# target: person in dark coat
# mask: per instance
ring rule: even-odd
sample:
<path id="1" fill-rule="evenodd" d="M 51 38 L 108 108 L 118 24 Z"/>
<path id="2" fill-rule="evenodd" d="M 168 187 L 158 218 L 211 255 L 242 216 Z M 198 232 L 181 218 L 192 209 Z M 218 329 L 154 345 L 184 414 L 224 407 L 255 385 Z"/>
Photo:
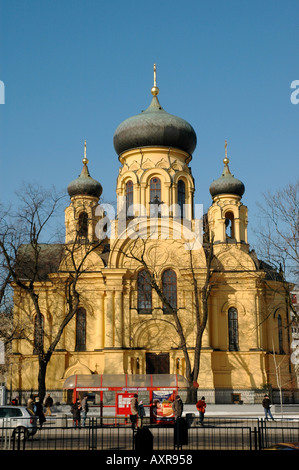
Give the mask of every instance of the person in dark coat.
<path id="1" fill-rule="evenodd" d="M 41 429 L 43 424 L 46 420 L 43 410 L 43 406 L 40 402 L 38 397 L 36 398 L 35 399 L 34 405 L 33 407 L 35 415 L 38 416 L 40 427 Z"/>
<path id="2" fill-rule="evenodd" d="M 79 399 L 77 399 L 75 403 L 72 405 L 71 410 L 73 417 L 73 424 L 74 428 L 80 427 L 81 415 L 82 408 L 81 403 Z"/>
<path id="3" fill-rule="evenodd" d="M 130 416 L 131 424 L 132 429 L 134 429 L 137 424 L 138 408 L 138 395 L 136 394 L 135 393 L 133 398 L 132 398 L 130 403 L 131 407 L 131 412 Z"/>
<path id="4" fill-rule="evenodd" d="M 262 405 L 264 409 L 265 415 L 265 419 L 268 420 L 268 415 L 274 422 L 274 419 L 271 412 L 271 402 L 268 395 L 266 394 L 264 397 L 262 404 Z"/>
<path id="5" fill-rule="evenodd" d="M 45 416 L 50 415 L 50 417 L 52 413 L 51 412 L 51 408 L 53 405 L 53 400 L 49 393 L 44 403 L 45 408 L 46 406 L 46 411 Z"/>
<path id="6" fill-rule="evenodd" d="M 87 416 L 87 413 L 89 409 L 87 401 L 88 397 L 88 395 L 84 395 L 84 399 L 83 397 L 81 404 L 82 408 L 83 427 L 85 427 L 86 420 Z"/>
<path id="7" fill-rule="evenodd" d="M 179 395 L 177 395 L 173 403 L 172 404 L 172 408 L 175 418 L 176 421 L 177 419 L 177 418 L 181 417 L 183 412 L 183 403 Z"/>

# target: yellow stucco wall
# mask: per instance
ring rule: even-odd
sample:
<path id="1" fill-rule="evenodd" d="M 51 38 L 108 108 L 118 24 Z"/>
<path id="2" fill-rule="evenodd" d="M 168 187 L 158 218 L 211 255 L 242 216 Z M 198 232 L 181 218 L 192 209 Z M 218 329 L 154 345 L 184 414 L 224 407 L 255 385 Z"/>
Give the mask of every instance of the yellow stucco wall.
<path id="1" fill-rule="evenodd" d="M 207 327 L 203 337 L 200 371 L 198 381 L 200 388 L 257 389 L 267 382 L 277 386 L 273 353 L 283 362 L 284 388 L 294 386 L 289 368 L 289 341 L 283 291 L 276 282 L 275 290 L 270 282 L 263 283 L 264 274 L 257 271 L 247 243 L 247 209 L 236 196 L 228 195 L 214 201 L 208 213 L 210 232 L 214 237 L 214 273 L 209 301 L 209 314 Z M 75 340 L 76 318 L 72 319 L 65 329 L 47 370 L 47 389 L 52 390 L 61 389 L 65 378 L 73 373 L 146 373 L 146 352 L 169 353 L 170 373 L 186 374 L 185 362 L 173 319 L 163 313 L 161 301 L 153 290 L 153 311 L 151 315 L 140 315 L 137 310 L 137 297 L 136 280 L 141 264 L 128 255 L 133 248 L 136 254 L 144 246 L 131 238 L 114 235 L 110 239 L 110 253 L 106 266 L 99 251 L 93 253 L 85 264 L 86 272 L 81 276 L 78 286 L 81 294 L 80 305 L 86 309 L 86 351 L 75 352 Z M 192 227 L 196 224 L 192 217 L 194 184 L 189 166 L 190 156 L 184 152 L 173 149 L 154 148 L 128 152 L 121 157 L 121 167 L 117 182 L 118 205 L 125 194 L 125 183 L 130 178 L 134 181 L 134 201 L 149 208 L 149 181 L 152 176 L 160 176 L 162 183 L 161 199 L 170 206 L 177 203 L 177 181 L 182 177 L 187 185 L 186 197 L 192 208 L 189 213 Z M 170 268 L 177 273 L 177 304 L 191 359 L 193 355 L 195 335 L 195 315 L 190 252 L 186 249 L 183 237 L 172 237 L 180 231 L 180 222 L 171 218 L 167 229 L 172 236 L 165 238 L 166 227 L 162 218 L 157 220 L 158 229 L 155 238 L 146 238 L 145 260 L 160 284 L 163 270 Z M 38 359 L 33 353 L 33 327 L 34 309 L 28 299 L 15 288 L 15 322 L 27 325 L 27 333 L 31 342 L 20 340 L 14 342 L 8 385 L 15 389 L 31 390 L 37 388 Z M 45 346 L 51 341 L 65 313 L 65 302 L 63 286 L 63 274 L 52 273 L 48 281 L 37 286 L 41 308 L 45 321 Z M 95 227 L 99 219 L 95 214 L 97 201 L 93 198 L 74 197 L 65 212 L 66 242 L 72 240 L 77 229 L 78 213 L 84 208 L 90 215 L 88 237 L 93 240 Z M 228 309 L 234 306 L 238 312 L 239 351 L 229 351 L 228 336 Z M 206 261 L 202 247 L 191 252 L 193 266 L 199 289 L 204 285 Z M 233 243 L 227 243 L 224 225 L 226 209 L 235 213 L 235 239 Z M 277 322 L 278 310 L 283 320 L 284 359 L 279 354 Z M 138 225 L 139 235 L 150 233 L 147 219 Z M 68 258 L 61 263 L 62 270 L 67 270 L 70 262 Z"/>

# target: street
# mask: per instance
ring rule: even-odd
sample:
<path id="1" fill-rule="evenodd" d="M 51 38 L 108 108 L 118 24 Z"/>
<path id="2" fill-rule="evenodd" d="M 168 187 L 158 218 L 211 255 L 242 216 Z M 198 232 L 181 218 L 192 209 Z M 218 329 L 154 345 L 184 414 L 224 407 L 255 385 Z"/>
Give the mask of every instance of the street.
<path id="1" fill-rule="evenodd" d="M 253 450 L 270 445 L 276 442 L 289 441 L 299 441 L 299 425 L 298 420 L 284 420 L 266 423 L 262 420 L 254 419 L 230 419 L 212 418 L 206 420 L 205 426 L 198 426 L 196 421 L 186 430 L 175 430 L 173 425 L 155 426 L 151 425 L 147 426 L 153 437 L 152 450 L 174 450 L 178 448 L 189 450 Z M 34 436 L 26 440 L 17 434 L 15 439 L 6 440 L 5 446 L 2 438 L 2 449 L 47 450 L 133 450 L 136 445 L 136 429 L 134 433 L 129 424 L 115 425 L 112 420 L 109 424 L 100 426 L 98 420 L 89 420 L 86 428 L 73 428 L 69 420 L 68 426 L 57 426 L 54 419 L 47 421 L 43 428 L 38 430 Z M 141 443 L 145 449 L 148 442 Z"/>

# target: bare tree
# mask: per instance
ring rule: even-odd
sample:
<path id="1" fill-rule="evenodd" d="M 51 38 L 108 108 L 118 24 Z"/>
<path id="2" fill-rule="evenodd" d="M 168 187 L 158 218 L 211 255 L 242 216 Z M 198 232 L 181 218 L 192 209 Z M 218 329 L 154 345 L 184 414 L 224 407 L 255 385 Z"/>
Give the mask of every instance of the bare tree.
<path id="1" fill-rule="evenodd" d="M 195 336 L 195 343 L 191 350 L 188 344 L 188 335 L 184 327 L 180 310 L 177 306 L 171 305 L 170 299 L 164 294 L 163 287 L 157 280 L 155 269 L 147 259 L 147 250 L 150 239 L 138 236 L 133 240 L 129 246 L 121 251 L 124 256 L 134 261 L 144 269 L 147 274 L 148 282 L 157 294 L 163 306 L 163 310 L 170 315 L 173 320 L 172 324 L 174 327 L 179 339 L 178 346 L 183 352 L 186 366 L 186 376 L 188 383 L 188 395 L 187 400 L 190 402 L 195 402 L 197 394 L 197 390 L 198 386 L 197 381 L 200 369 L 200 361 L 203 335 L 207 324 L 209 309 L 209 297 L 214 284 L 213 275 L 216 266 L 213 248 L 213 240 L 206 242 L 203 247 L 206 263 L 204 273 L 198 278 L 196 261 L 192 249 L 188 250 L 189 263 L 188 270 L 191 280 L 193 296 L 193 303 L 195 315 L 195 323 L 193 331 Z"/>
<path id="2" fill-rule="evenodd" d="M 101 245 L 102 241 L 95 243 L 82 243 L 78 232 L 73 243 L 68 244 L 60 243 L 44 243 L 48 239 L 52 240 L 56 228 L 55 219 L 62 197 L 53 190 L 47 191 L 35 186 L 28 186 L 20 192 L 21 206 L 16 214 L 11 215 L 6 212 L 1 219 L 0 236 L 0 252 L 2 263 L 2 288 L 5 292 L 10 282 L 18 293 L 16 297 L 17 307 L 26 311 L 27 322 L 22 322 L 20 326 L 11 328 L 7 341 L 17 338 L 27 340 L 34 348 L 34 352 L 38 357 L 39 368 L 38 373 L 38 392 L 40 400 L 44 398 L 46 391 L 46 373 L 49 362 L 66 326 L 77 312 L 81 294 L 78 288 L 79 279 L 85 271 L 85 263 L 89 255 Z M 46 346 L 44 340 L 46 332 L 42 310 L 42 293 L 48 282 L 59 284 L 59 288 L 63 290 L 63 295 L 66 307 L 65 312 L 59 324 L 52 326 L 53 330 L 47 338 L 49 339 Z M 52 280 L 49 274 L 57 271 L 63 259 L 68 261 L 65 264 L 65 271 Z M 54 227 L 50 226 L 54 221 Z"/>
<path id="3" fill-rule="evenodd" d="M 264 260 L 264 267 L 268 275 L 265 281 L 270 280 L 279 281 L 279 289 L 284 288 L 287 307 L 297 321 L 299 320 L 298 315 L 294 307 L 291 297 L 292 285 L 299 285 L 299 180 L 293 184 L 290 184 L 283 188 L 273 192 L 268 192 L 264 194 L 264 199 L 263 203 L 257 204 L 260 210 L 261 226 L 256 230 L 259 241 L 258 249 L 259 257 Z M 276 284 L 271 283 L 271 288 Z"/>
<path id="4" fill-rule="evenodd" d="M 264 260 L 284 272 L 290 280 L 299 283 L 299 179 L 296 183 L 287 185 L 285 188 L 272 192 L 268 192 L 264 194 L 264 200 L 263 204 L 258 204 L 262 221 L 261 226 L 257 231 L 260 243 L 259 250 Z"/>

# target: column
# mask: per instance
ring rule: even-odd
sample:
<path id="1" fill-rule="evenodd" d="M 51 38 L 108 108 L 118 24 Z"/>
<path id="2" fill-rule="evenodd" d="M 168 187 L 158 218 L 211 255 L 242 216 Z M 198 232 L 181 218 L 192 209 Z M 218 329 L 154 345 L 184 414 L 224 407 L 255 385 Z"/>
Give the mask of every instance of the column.
<path id="1" fill-rule="evenodd" d="M 110 268 L 105 268 L 106 282 L 106 295 L 105 318 L 105 348 L 122 347 L 123 343 L 123 301 L 122 297 L 123 293 L 123 277 L 127 271 L 126 269 Z"/>
<path id="2" fill-rule="evenodd" d="M 121 290 L 116 290 L 115 293 L 115 318 L 114 345 L 116 347 L 123 347 L 123 294 Z"/>
<path id="3" fill-rule="evenodd" d="M 114 309 L 114 291 L 112 290 L 107 290 L 106 294 L 105 303 L 105 342 L 104 346 L 105 348 L 109 348 L 113 347 L 113 325 L 114 321 L 113 317 Z"/>
<path id="4" fill-rule="evenodd" d="M 97 300 L 96 307 L 96 332 L 95 349 L 102 349 L 104 346 L 104 332 L 105 328 L 104 321 L 104 292 L 100 292 Z"/>

